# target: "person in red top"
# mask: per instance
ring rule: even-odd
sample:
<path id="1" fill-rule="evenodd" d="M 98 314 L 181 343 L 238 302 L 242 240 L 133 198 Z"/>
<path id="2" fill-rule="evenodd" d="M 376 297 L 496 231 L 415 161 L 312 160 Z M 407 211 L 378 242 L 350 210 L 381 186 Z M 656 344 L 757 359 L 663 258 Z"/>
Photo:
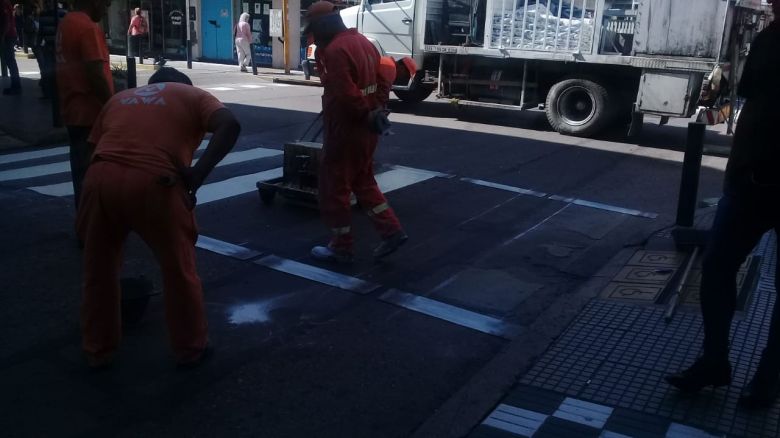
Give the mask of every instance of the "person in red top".
<path id="1" fill-rule="evenodd" d="M 148 29 L 145 18 L 143 16 L 140 8 L 135 8 L 131 20 L 127 33 L 130 38 L 130 50 L 128 50 L 128 56 L 135 56 L 139 57 L 139 63 L 143 64 L 144 59 L 143 54 L 143 44 L 148 34 Z"/>
<path id="2" fill-rule="evenodd" d="M 373 45 L 354 29 L 347 29 L 333 3 L 321 0 L 310 6 L 307 12 L 308 24 L 304 32 L 312 35 L 317 46 L 316 54 L 324 87 L 323 102 L 324 142 L 318 184 L 320 209 L 324 222 L 331 228 L 332 238 L 326 246 L 315 246 L 311 252 L 313 257 L 323 261 L 350 262 L 353 256 L 353 239 L 351 231 L 350 196 L 353 192 L 359 204 L 368 214 L 383 241 L 374 249 L 374 259 L 380 259 L 394 252 L 408 239 L 396 216 L 378 187 L 373 172 L 373 158 L 378 139 L 377 122 L 386 122 L 385 107 L 392 81 L 380 71 L 380 55 Z"/>
<path id="3" fill-rule="evenodd" d="M 207 327 L 201 285 L 195 262 L 195 245 L 198 234 L 193 211 L 196 192 L 212 169 L 233 147 L 241 129 L 233 114 L 208 92 L 192 86 L 188 77 L 175 69 L 163 67 L 150 78 L 149 85 L 120 92 L 107 103 L 98 117 L 89 138 L 90 147 L 94 152 L 84 183 L 81 205 L 78 212 L 77 230 L 84 243 L 82 322 L 83 347 L 90 367 L 101 367 L 111 364 L 121 337 L 120 296 L 120 273 L 123 245 L 129 231 L 135 231 L 152 250 L 161 267 L 164 285 L 165 314 L 172 348 L 179 366 L 197 365 L 208 351 Z M 194 153 L 206 132 L 214 133 L 204 153 L 194 166 L 190 167 Z"/>
<path id="4" fill-rule="evenodd" d="M 113 93 L 113 81 L 110 69 L 109 56 L 103 32 L 97 24 L 105 14 L 108 0 L 78 0 L 74 3 L 75 11 L 67 13 L 59 23 L 56 40 L 56 73 L 62 119 L 68 130 L 70 141 L 70 164 L 77 210 L 80 201 L 81 185 L 88 162 L 87 147 L 86 141 L 96 117 Z"/>
<path id="5" fill-rule="evenodd" d="M 11 81 L 10 87 L 3 90 L 3 95 L 12 95 L 21 93 L 21 82 L 17 63 L 15 57 L 14 45 L 18 35 L 16 27 L 13 6 L 9 0 L 0 0 L 0 56 L 3 62 L 8 68 L 10 73 Z"/>

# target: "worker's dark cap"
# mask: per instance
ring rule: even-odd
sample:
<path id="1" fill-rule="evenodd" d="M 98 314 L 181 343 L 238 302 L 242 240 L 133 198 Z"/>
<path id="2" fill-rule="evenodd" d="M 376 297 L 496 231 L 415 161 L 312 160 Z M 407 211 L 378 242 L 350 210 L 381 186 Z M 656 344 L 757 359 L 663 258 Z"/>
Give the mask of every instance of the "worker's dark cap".
<path id="1" fill-rule="evenodd" d="M 318 1 L 310 5 L 305 16 L 307 23 L 303 31 L 305 35 L 311 32 L 311 25 L 323 17 L 329 15 L 338 14 L 338 10 L 334 4 L 328 1 Z"/>

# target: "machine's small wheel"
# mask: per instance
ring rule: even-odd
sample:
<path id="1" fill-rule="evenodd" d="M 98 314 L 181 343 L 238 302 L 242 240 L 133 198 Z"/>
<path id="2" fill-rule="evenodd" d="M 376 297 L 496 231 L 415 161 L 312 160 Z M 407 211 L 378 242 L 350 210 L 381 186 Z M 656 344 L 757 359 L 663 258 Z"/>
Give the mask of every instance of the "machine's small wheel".
<path id="1" fill-rule="evenodd" d="M 275 190 L 268 188 L 258 188 L 259 195 L 261 200 L 265 205 L 269 205 L 273 203 L 275 198 L 276 192 Z"/>

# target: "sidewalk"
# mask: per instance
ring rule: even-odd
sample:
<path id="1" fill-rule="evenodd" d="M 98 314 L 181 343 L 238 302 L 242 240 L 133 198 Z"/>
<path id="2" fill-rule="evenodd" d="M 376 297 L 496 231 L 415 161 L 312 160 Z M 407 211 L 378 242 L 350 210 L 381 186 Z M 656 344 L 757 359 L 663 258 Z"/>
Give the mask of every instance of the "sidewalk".
<path id="1" fill-rule="evenodd" d="M 780 437 L 780 402 L 768 410 L 751 412 L 736 407 L 739 394 L 754 373 L 767 333 L 775 298 L 774 281 L 776 238 L 771 233 L 764 238 L 744 267 L 739 279 L 739 310 L 732 328 L 731 362 L 734 366 L 733 383 L 730 387 L 703 391 L 695 397 L 682 395 L 663 380 L 665 375 L 690 365 L 698 355 L 703 335 L 698 302 L 699 270 L 693 271 L 686 287 L 685 299 L 670 323 L 664 321 L 665 307 L 673 280 L 685 264 L 685 256 L 673 251 L 638 250 L 604 273 L 612 279 L 600 295 L 589 303 L 567 329 L 519 380 L 508 394 L 469 436 L 473 438 L 523 437 L 701 437 L 718 436 L 741 437 Z M 668 235 L 654 241 L 669 241 Z"/>
<path id="2" fill-rule="evenodd" d="M 39 76 L 37 64 L 34 59 L 17 59 L 21 73 L 22 94 L 10 96 L 0 96 L 0 150 L 30 146 L 40 146 L 56 144 L 63 144 L 67 142 L 67 133 L 64 127 L 57 128 L 53 126 L 52 111 L 52 100 L 44 100 L 39 97 L 43 95 L 38 85 Z M 4 77 L 1 82 L 3 89 L 10 84 L 10 79 Z"/>

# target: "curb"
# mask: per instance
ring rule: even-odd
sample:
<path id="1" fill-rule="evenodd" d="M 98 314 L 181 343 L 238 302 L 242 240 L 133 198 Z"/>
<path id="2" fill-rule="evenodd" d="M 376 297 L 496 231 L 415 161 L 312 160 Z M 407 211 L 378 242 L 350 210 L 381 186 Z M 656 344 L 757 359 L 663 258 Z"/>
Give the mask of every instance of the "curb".
<path id="1" fill-rule="evenodd" d="M 518 381 L 566 328 L 573 323 L 580 311 L 592 300 L 598 297 L 604 288 L 631 257 L 635 252 L 636 248 L 624 248 L 582 286 L 573 293 L 560 296 L 549 308 L 556 311 L 546 313 L 534 322 L 518 337 L 508 345 L 451 397 L 427 420 L 412 432 L 411 438 L 458 437 L 465 436 L 487 416 Z"/>
<path id="2" fill-rule="evenodd" d="M 273 79 L 273 83 L 277 83 L 293 85 L 300 85 L 307 86 L 322 87 L 321 81 L 317 80 L 296 79 L 290 78 L 281 78 L 277 77 Z"/>

